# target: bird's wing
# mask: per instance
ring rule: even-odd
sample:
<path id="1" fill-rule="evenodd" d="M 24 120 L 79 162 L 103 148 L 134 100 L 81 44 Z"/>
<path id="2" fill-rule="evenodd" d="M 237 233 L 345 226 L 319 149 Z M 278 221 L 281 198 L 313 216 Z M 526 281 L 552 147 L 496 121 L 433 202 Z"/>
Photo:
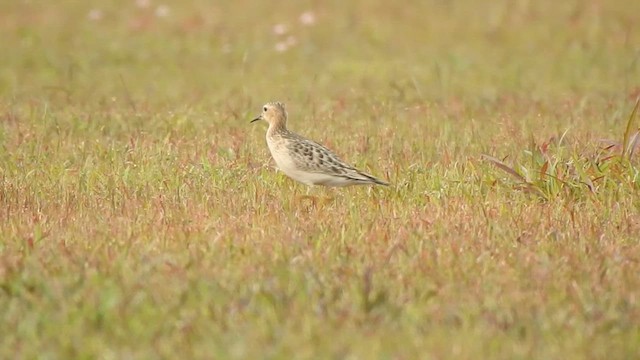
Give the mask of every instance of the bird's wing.
<path id="1" fill-rule="evenodd" d="M 389 185 L 387 183 L 359 170 L 343 161 L 333 152 L 325 146 L 311 140 L 303 138 L 299 138 L 297 142 L 291 142 L 290 149 L 297 164 L 302 170 L 312 172 L 322 173 L 345 178 L 353 181 L 365 183 L 373 183 L 383 185 Z"/>

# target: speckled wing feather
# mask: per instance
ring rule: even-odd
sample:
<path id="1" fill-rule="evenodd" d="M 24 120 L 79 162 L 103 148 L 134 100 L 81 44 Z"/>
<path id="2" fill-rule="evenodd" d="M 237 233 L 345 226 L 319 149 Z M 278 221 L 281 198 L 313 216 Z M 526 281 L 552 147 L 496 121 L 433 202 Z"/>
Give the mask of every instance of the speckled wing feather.
<path id="1" fill-rule="evenodd" d="M 358 182 L 367 183 L 373 183 L 383 185 L 389 184 L 356 169 L 343 161 L 334 153 L 329 149 L 318 143 L 295 134 L 291 133 L 295 137 L 294 141 L 287 142 L 287 147 L 292 155 L 297 167 L 304 171 L 329 174 Z"/>

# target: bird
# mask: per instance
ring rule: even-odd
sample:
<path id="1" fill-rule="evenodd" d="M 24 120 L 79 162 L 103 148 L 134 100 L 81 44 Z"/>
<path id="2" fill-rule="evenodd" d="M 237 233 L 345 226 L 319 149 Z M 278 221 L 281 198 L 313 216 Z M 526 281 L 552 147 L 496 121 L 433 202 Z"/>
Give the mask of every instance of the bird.
<path id="1" fill-rule="evenodd" d="M 269 124 L 266 134 L 266 141 L 271 154 L 278 168 L 289 177 L 308 186 L 319 185 L 330 187 L 341 187 L 353 185 L 379 185 L 388 186 L 389 183 L 357 169 L 343 161 L 332 151 L 323 145 L 290 131 L 287 127 L 288 116 L 283 102 L 270 102 L 263 105 L 261 114 L 252 120 L 251 124 L 262 119 Z"/>

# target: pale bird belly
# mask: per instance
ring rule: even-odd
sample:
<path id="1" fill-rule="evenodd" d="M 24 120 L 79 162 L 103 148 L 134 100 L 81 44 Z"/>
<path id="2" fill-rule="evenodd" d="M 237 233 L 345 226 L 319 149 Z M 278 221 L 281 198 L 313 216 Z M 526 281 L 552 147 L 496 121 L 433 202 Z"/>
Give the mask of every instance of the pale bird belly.
<path id="1" fill-rule="evenodd" d="M 344 186 L 349 184 L 348 180 L 346 179 L 326 174 L 313 172 L 309 172 L 301 170 L 296 166 L 292 158 L 286 152 L 286 150 L 276 146 L 270 145 L 272 156 L 279 170 L 285 173 L 289 177 L 304 184 L 309 185 L 341 186 Z"/>
<path id="2" fill-rule="evenodd" d="M 343 186 L 350 184 L 348 180 L 343 178 L 321 173 L 301 171 L 288 161 L 280 161 L 276 160 L 276 163 L 279 169 L 291 178 L 307 185 Z"/>
<path id="3" fill-rule="evenodd" d="M 273 157 L 279 170 L 285 173 L 286 175 L 295 180 L 309 185 L 314 185 L 312 173 L 305 172 L 298 169 L 290 158 L 286 156 L 278 156 L 277 154 L 273 154 Z"/>

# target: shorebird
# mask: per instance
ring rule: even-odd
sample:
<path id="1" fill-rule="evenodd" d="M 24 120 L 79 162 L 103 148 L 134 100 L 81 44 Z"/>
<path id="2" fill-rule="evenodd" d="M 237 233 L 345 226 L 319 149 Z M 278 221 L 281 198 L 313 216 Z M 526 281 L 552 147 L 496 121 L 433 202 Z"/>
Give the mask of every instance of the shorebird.
<path id="1" fill-rule="evenodd" d="M 340 187 L 352 185 L 389 185 L 388 183 L 361 171 L 346 163 L 325 146 L 301 136 L 287 129 L 287 114 L 284 104 L 280 102 L 269 102 L 263 106 L 261 114 L 250 122 L 265 120 L 269 125 L 266 135 L 266 140 L 271 154 L 279 169 L 292 179 L 310 186 L 319 185 L 334 187 Z"/>

